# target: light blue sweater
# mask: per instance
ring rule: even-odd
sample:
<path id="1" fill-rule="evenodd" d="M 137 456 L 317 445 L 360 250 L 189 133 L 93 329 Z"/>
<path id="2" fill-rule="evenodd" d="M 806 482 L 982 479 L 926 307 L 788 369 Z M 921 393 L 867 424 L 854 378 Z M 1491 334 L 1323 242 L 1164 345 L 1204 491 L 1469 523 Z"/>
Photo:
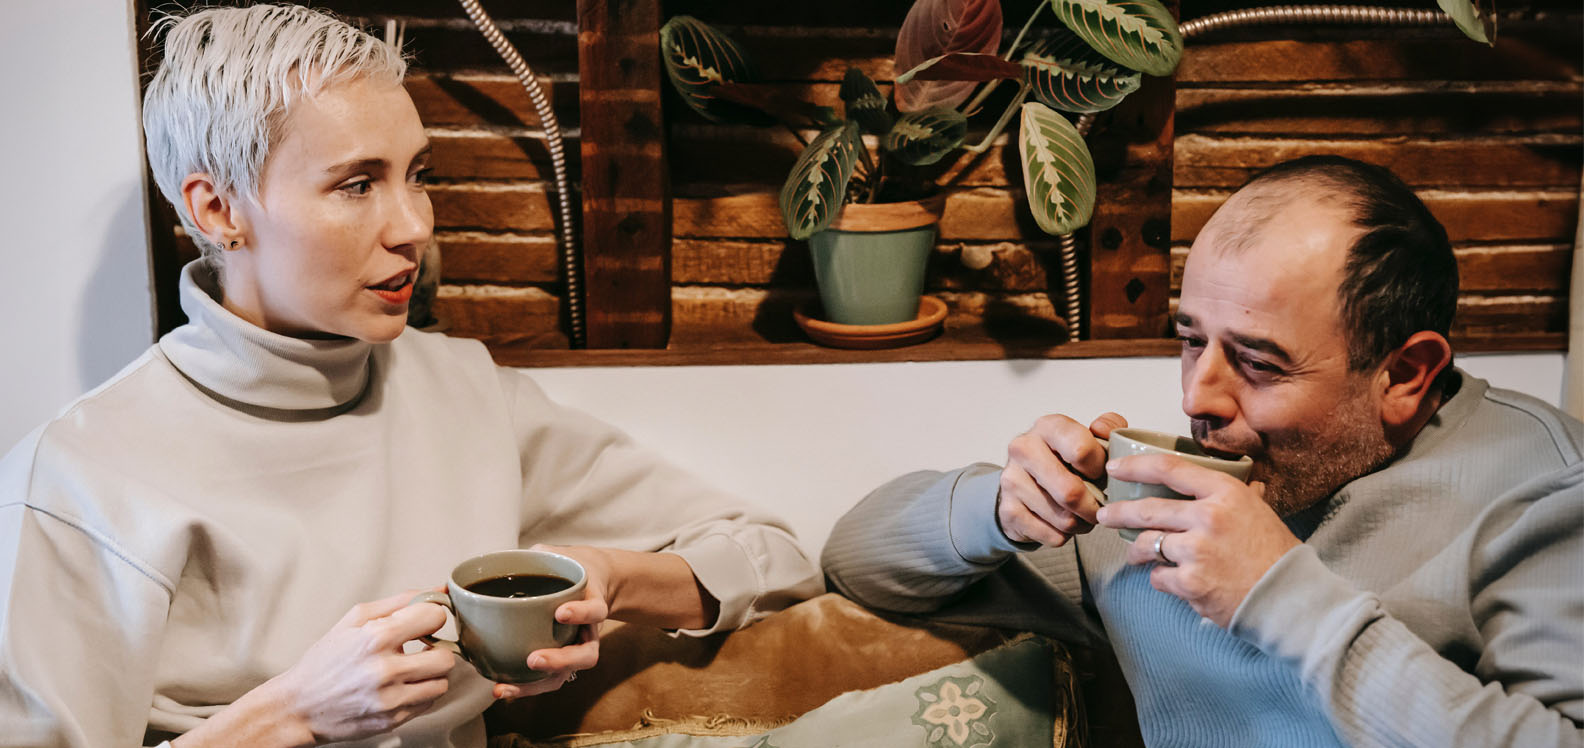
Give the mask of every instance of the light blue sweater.
<path id="1" fill-rule="evenodd" d="M 878 488 L 839 522 L 824 550 L 825 570 L 841 593 L 877 608 L 1036 631 L 1071 640 L 1109 639 L 1135 697 L 1145 741 L 1161 746 L 1584 746 L 1584 473 L 1581 424 L 1544 404 L 1462 374 L 1461 386 L 1400 458 L 1287 521 L 1304 544 L 1288 553 L 1255 586 L 1225 630 L 1196 614 L 1185 602 L 1150 587 L 1147 566 L 1127 566 L 1117 531 L 1101 528 L 1059 549 L 1015 545 L 999 531 L 993 515 L 1000 468 L 982 464 L 947 473 L 914 473 Z"/>

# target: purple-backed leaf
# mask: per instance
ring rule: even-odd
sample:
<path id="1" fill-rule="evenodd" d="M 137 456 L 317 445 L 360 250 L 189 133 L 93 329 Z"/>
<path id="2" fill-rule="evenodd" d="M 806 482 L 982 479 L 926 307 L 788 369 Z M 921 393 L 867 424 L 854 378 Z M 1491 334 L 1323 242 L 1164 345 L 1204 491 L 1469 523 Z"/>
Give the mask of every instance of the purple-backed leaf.
<path id="1" fill-rule="evenodd" d="M 897 77 L 896 81 L 899 85 L 914 80 L 925 81 L 982 81 L 1019 78 L 1024 74 L 1021 65 L 1005 60 L 992 53 L 951 53 L 946 55 L 930 59 Z"/>
<path id="2" fill-rule="evenodd" d="M 900 30 L 896 49 L 895 68 L 906 71 L 911 70 L 930 59 L 954 53 L 994 53 L 999 45 L 1002 29 L 1002 14 L 999 0 L 915 0 Z M 914 80 L 896 85 L 895 96 L 898 109 L 903 112 L 920 111 L 940 106 L 955 107 L 968 98 L 978 84 L 973 80 Z"/>

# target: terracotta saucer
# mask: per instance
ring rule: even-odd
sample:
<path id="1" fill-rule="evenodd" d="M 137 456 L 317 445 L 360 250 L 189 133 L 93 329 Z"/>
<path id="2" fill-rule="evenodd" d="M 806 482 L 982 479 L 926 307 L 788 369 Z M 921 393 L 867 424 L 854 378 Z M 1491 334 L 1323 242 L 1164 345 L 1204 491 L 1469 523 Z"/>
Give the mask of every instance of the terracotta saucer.
<path id="1" fill-rule="evenodd" d="M 934 336 L 940 329 L 947 314 L 946 303 L 936 298 L 924 295 L 920 301 L 919 313 L 915 319 L 906 322 L 876 325 L 850 325 L 824 321 L 813 315 L 819 311 L 817 301 L 793 311 L 797 323 L 813 341 L 826 346 L 853 349 L 878 349 L 900 347 L 922 342 Z"/>

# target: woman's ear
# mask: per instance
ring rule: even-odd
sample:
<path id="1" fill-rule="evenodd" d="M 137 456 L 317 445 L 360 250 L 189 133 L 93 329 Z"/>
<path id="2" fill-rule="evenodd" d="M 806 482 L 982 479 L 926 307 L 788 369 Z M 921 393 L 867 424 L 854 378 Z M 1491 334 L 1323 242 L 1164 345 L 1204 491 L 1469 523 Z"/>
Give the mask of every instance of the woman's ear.
<path id="1" fill-rule="evenodd" d="M 1382 401 L 1382 420 L 1388 431 L 1403 429 L 1416 433 L 1422 422 L 1438 405 L 1434 385 L 1439 374 L 1451 363 L 1452 349 L 1446 338 L 1436 332 L 1422 331 L 1413 335 L 1388 356 L 1383 366 L 1384 390 Z"/>
<path id="2" fill-rule="evenodd" d="M 210 242 L 223 248 L 232 247 L 234 242 L 243 242 L 246 227 L 235 198 L 217 187 L 212 177 L 206 173 L 191 173 L 182 181 L 181 192 L 189 213 L 196 227 Z"/>

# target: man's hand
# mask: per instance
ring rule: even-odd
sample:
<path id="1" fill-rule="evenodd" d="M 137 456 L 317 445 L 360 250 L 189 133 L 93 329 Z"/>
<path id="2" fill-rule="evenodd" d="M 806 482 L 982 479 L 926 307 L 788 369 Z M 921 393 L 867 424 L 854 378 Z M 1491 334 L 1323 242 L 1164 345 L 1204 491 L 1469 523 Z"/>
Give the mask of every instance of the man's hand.
<path id="1" fill-rule="evenodd" d="M 1169 455 L 1144 455 L 1122 458 L 1108 465 L 1112 478 L 1143 483 L 1161 484 L 1196 500 L 1153 498 L 1111 503 L 1098 512 L 1098 521 L 1108 527 L 1144 529 L 1127 551 L 1128 564 L 1157 563 L 1149 574 L 1152 586 L 1186 601 L 1202 616 L 1225 628 L 1252 587 L 1285 553 L 1301 544 L 1263 498 L 1264 484 L 1245 484 L 1230 476 Z M 1162 538 L 1161 551 L 1171 564 L 1159 564 L 1154 552 L 1157 539 Z"/>
<path id="2" fill-rule="evenodd" d="M 537 650 L 529 654 L 527 661 L 530 668 L 552 673 L 541 680 L 525 684 L 495 684 L 494 697 L 508 700 L 555 691 L 576 677 L 576 672 L 594 667 L 598 662 L 600 629 L 610 612 L 611 571 L 607 557 L 596 549 L 580 547 L 558 547 L 539 544 L 531 549 L 552 552 L 571 557 L 584 567 L 586 578 L 583 599 L 561 604 L 553 614 L 557 621 L 564 624 L 575 624 L 581 627 L 578 640 L 564 647 Z"/>
<path id="3" fill-rule="evenodd" d="M 1037 420 L 1031 430 L 1015 438 L 1009 445 L 1007 463 L 1001 474 L 996 510 L 997 521 L 1003 533 L 1014 542 L 1037 542 L 1050 546 L 1061 546 L 1072 537 L 1093 530 L 1101 504 L 1084 481 L 1084 477 L 1097 478 L 1104 473 L 1106 451 L 1097 439 L 1107 438 L 1113 429 L 1127 426 L 1126 420 L 1117 413 L 1105 413 L 1087 428 L 1065 415 L 1047 415 Z"/>

